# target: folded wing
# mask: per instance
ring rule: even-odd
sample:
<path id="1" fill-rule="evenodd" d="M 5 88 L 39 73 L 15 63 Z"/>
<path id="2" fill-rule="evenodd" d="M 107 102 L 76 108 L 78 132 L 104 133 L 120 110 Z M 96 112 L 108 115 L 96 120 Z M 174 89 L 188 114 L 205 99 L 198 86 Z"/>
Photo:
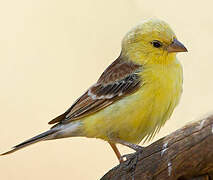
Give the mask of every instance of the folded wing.
<path id="1" fill-rule="evenodd" d="M 121 98 L 134 92 L 142 85 L 141 80 L 138 74 L 143 68 L 139 65 L 133 63 L 133 62 L 123 59 L 121 56 L 115 60 L 103 73 L 99 79 L 96 84 L 91 87 L 71 106 L 66 112 L 49 122 L 49 124 L 60 123 L 65 123 L 82 118 L 98 111 L 113 103 Z"/>

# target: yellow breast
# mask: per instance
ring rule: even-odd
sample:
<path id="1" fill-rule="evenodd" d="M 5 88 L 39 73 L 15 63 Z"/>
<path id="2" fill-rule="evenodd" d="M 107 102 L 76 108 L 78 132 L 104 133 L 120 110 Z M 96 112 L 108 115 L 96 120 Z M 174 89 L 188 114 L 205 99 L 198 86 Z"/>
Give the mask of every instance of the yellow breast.
<path id="1" fill-rule="evenodd" d="M 147 66 L 144 66 L 144 70 L 140 74 L 143 84 L 139 90 L 133 94 L 123 98 L 102 110 L 90 116 L 86 117 L 81 120 L 83 127 L 83 136 L 100 138 L 108 141 L 113 139 L 119 138 L 126 141 L 134 143 L 139 143 L 143 139 L 150 139 L 160 128 L 171 115 L 175 107 L 178 103 L 182 90 L 182 68 L 178 61 L 175 61 L 169 65 L 165 66 L 159 64 L 155 64 Z"/>

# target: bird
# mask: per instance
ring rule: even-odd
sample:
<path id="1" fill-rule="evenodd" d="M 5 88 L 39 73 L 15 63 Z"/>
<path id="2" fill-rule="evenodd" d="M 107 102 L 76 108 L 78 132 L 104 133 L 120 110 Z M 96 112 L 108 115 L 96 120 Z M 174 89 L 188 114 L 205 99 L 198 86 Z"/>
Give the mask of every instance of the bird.
<path id="1" fill-rule="evenodd" d="M 183 75 L 182 65 L 176 57 L 177 53 L 182 52 L 187 52 L 186 47 L 180 42 L 168 23 L 158 18 L 150 18 L 141 22 L 130 30 L 124 37 L 121 44 L 121 50 L 120 54 L 111 65 L 109 65 L 99 78 L 96 83 L 89 88 L 73 103 L 69 109 L 49 122 L 52 127 L 48 130 L 15 146 L 10 150 L 0 155 L 4 155 L 12 153 L 25 147 L 38 142 L 56 139 L 72 137 L 78 137 L 97 138 L 108 142 L 114 152 L 120 163 L 124 161 L 117 147 L 117 143 L 128 147 L 138 152 L 143 148 L 138 143 L 151 140 L 170 117 L 178 104 L 182 93 Z"/>

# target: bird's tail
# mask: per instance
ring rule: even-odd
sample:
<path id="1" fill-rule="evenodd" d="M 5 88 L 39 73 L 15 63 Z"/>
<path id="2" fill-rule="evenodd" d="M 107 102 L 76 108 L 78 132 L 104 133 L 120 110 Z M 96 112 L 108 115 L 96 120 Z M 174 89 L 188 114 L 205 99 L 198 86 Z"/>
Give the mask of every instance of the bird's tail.
<path id="1" fill-rule="evenodd" d="M 51 139 L 50 136 L 54 134 L 54 133 L 58 131 L 55 129 L 51 129 L 47 131 L 38 135 L 27 140 L 13 147 L 12 150 L 8 151 L 4 153 L 0 154 L 0 156 L 9 154 L 14 152 L 25 147 L 38 142 L 41 141 L 49 139 Z"/>

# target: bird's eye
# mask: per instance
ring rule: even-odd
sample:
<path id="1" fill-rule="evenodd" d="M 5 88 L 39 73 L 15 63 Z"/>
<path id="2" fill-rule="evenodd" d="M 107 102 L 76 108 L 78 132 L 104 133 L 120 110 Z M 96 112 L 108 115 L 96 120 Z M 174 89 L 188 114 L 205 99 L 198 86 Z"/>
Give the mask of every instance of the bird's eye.
<path id="1" fill-rule="evenodd" d="M 155 40 L 150 43 L 156 48 L 158 48 L 162 47 L 162 43 L 159 41 Z"/>

